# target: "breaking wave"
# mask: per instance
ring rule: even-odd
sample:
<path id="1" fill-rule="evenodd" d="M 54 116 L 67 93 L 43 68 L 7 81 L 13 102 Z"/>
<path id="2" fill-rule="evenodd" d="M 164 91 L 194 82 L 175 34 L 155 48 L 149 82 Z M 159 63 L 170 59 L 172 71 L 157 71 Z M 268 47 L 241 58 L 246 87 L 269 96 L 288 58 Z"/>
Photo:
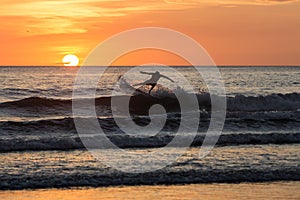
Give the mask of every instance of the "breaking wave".
<path id="1" fill-rule="evenodd" d="M 245 111 L 249 112 L 262 111 L 296 111 L 300 109 L 300 93 L 291 93 L 289 94 L 273 94 L 265 96 L 250 96 L 238 95 L 234 97 L 227 97 L 227 111 Z M 138 114 L 143 114 L 147 113 L 152 104 L 162 104 L 169 112 L 176 111 L 180 111 L 180 107 L 178 102 L 173 93 L 164 92 L 157 95 L 155 93 L 153 95 L 146 95 L 142 93 L 138 93 L 132 96 L 131 95 L 130 109 Z M 46 110 L 50 108 L 53 109 L 64 109 L 71 108 L 72 103 L 72 99 L 54 99 L 38 97 L 30 97 L 24 99 L 1 103 L 0 108 L 26 108 L 27 110 L 34 109 L 42 109 Z M 196 94 L 199 103 L 199 107 L 202 109 L 210 110 L 211 103 L 210 102 L 210 95 L 207 93 Z M 106 97 L 100 97 L 95 99 L 95 106 L 111 106 L 111 95 Z M 116 96 L 114 98 L 122 99 L 128 96 Z M 83 105 L 87 99 L 78 99 L 75 101 L 82 101 Z"/>
<path id="2" fill-rule="evenodd" d="M 64 151 L 69 150 L 80 149 L 84 148 L 84 147 L 79 137 L 75 135 L 67 137 L 49 137 L 43 136 L 43 137 L 4 139 L 0 139 L 0 152 L 20 151 L 37 150 L 35 151 L 46 150 L 62 150 Z M 216 145 L 223 146 L 248 145 L 277 144 L 291 144 L 300 143 L 300 132 L 298 133 L 290 133 L 286 134 L 280 133 L 256 134 L 251 133 L 235 134 L 225 134 L 220 137 Z M 134 137 L 122 134 L 116 134 L 106 136 L 115 144 L 121 148 L 157 148 L 166 146 L 173 139 L 174 135 L 167 134 L 165 135 L 163 134 L 147 138 L 141 137 Z M 193 141 L 192 146 L 201 146 L 204 139 L 204 135 L 197 135 Z M 85 140 L 88 141 L 89 140 L 94 141 L 97 136 L 91 137 L 86 136 Z M 182 139 L 187 136 L 182 135 Z M 98 145 L 94 148 L 99 148 Z M 180 147 L 179 145 L 174 147 Z"/>

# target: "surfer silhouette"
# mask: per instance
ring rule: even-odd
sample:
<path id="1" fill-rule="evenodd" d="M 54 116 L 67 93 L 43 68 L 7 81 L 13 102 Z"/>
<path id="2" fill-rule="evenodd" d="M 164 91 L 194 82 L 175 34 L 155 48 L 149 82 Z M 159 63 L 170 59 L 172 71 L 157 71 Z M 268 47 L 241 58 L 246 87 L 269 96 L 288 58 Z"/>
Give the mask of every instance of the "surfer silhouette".
<path id="1" fill-rule="evenodd" d="M 175 82 L 173 80 L 168 77 L 161 74 L 157 71 L 154 73 L 152 73 L 140 71 L 141 74 L 145 74 L 153 76 L 148 80 L 141 83 L 135 84 L 132 86 L 146 85 L 150 85 L 151 87 L 148 93 L 150 94 L 153 89 L 157 84 L 157 83 L 160 78 L 164 78 L 170 80 L 171 82 Z"/>

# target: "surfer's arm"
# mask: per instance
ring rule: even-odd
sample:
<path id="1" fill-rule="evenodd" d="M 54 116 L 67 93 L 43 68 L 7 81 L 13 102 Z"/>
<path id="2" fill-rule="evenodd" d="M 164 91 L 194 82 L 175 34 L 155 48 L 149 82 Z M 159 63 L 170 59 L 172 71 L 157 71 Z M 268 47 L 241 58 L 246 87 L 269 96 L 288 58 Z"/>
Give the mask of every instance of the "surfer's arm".
<path id="1" fill-rule="evenodd" d="M 155 73 L 152 73 L 140 71 L 141 74 L 153 75 Z"/>
<path id="2" fill-rule="evenodd" d="M 171 81 L 171 82 L 175 82 L 170 78 L 166 76 L 162 75 L 160 76 L 164 78 L 165 78 Z"/>

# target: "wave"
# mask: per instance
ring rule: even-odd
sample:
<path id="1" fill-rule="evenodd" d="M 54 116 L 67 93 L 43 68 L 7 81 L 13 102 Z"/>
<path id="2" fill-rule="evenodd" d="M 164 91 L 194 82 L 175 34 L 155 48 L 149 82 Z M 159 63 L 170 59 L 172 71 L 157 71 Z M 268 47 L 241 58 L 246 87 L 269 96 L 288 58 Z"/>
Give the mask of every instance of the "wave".
<path id="1" fill-rule="evenodd" d="M 243 111 L 247 112 L 268 111 L 295 111 L 300 110 L 300 93 L 291 93 L 289 94 L 273 94 L 265 96 L 248 96 L 238 95 L 234 97 L 227 97 L 227 111 Z M 154 94 L 153 96 L 149 95 L 137 94 L 131 96 L 130 105 L 130 111 L 135 114 L 147 114 L 150 107 L 155 104 L 160 104 L 166 108 L 167 112 L 180 112 L 180 105 L 173 93 L 168 93 L 160 93 L 158 96 Z M 70 110 L 72 105 L 72 99 L 54 99 L 39 97 L 30 97 L 24 99 L 8 102 L 1 103 L 0 108 L 10 109 L 23 109 L 41 112 L 48 109 L 55 109 L 59 110 L 63 109 Z M 210 102 L 210 95 L 207 93 L 198 94 L 196 93 L 200 109 L 210 110 L 211 103 Z M 95 106 L 103 106 L 110 107 L 112 96 L 108 96 L 106 97 L 100 97 L 95 99 Z M 125 98 L 129 97 L 124 95 L 122 96 L 114 96 L 120 101 Z M 82 106 L 87 99 L 79 99 L 75 101 L 82 101 Z"/>
<path id="2" fill-rule="evenodd" d="M 176 168 L 181 168 L 180 163 L 176 163 L 174 167 L 167 167 L 164 169 L 146 173 L 138 173 L 132 174 L 118 171 L 108 168 L 100 167 L 96 168 L 94 163 L 90 166 L 83 166 L 82 168 L 78 166 L 75 169 L 68 167 L 63 168 L 64 164 L 55 169 L 51 168 L 51 172 L 44 170 L 29 170 L 25 168 L 22 174 L 12 173 L 3 175 L 0 184 L 0 190 L 16 190 L 31 189 L 60 188 L 58 189 L 77 187 L 94 187 L 121 186 L 144 185 L 168 185 L 183 184 L 216 183 L 231 183 L 254 182 L 288 181 L 300 181 L 300 172 L 294 167 L 286 167 L 282 166 L 273 168 L 269 166 L 264 168 L 255 167 L 251 168 L 247 167 L 241 167 L 236 163 L 237 167 L 228 167 L 223 169 L 212 167 L 206 163 L 201 165 L 191 166 L 191 161 L 185 164 L 187 167 L 182 170 L 177 170 Z M 24 174 L 25 170 L 32 173 Z"/>
<path id="3" fill-rule="evenodd" d="M 238 95 L 234 97 L 230 98 L 227 99 L 228 107 L 230 111 L 280 111 L 295 111 L 300 109 L 300 93 L 292 93 L 288 94 L 273 94 L 265 96 L 259 96 L 255 97 L 251 96 Z"/>
<path id="4" fill-rule="evenodd" d="M 52 174 L 46 173 L 35 172 L 34 176 L 26 174 L 25 175 L 13 174 L 5 175 L 0 183 L 0 190 L 12 190 L 35 189 L 56 188 L 89 187 L 125 186 L 142 185 L 168 185 L 183 184 L 216 183 L 231 183 L 254 182 L 288 181 L 300 181 L 300 171 L 290 167 L 272 168 L 269 167 L 268 170 L 262 169 L 209 169 L 202 169 L 200 165 L 197 169 L 174 170 L 167 168 L 167 169 L 141 174 L 131 174 L 123 172 L 115 172 L 115 170 L 105 169 L 90 169 L 88 173 L 77 169 L 76 173 L 70 173 L 74 170 L 67 168 L 61 171 L 69 170 L 68 174 L 61 174 L 53 170 Z"/>
<path id="5" fill-rule="evenodd" d="M 287 112 L 252 112 L 246 113 L 242 112 L 231 112 L 227 113 L 223 131 L 227 132 L 230 131 L 258 131 L 262 130 L 267 131 L 290 131 L 300 129 L 300 111 L 290 112 L 286 111 Z M 76 134 L 76 130 L 74 122 L 74 119 L 78 119 L 82 121 L 92 119 L 90 118 L 75 118 L 71 117 L 53 118 L 47 118 L 43 119 L 23 121 L 0 121 L 0 136 L 11 135 L 40 135 L 52 133 L 57 134 Z M 132 120 L 139 126 L 147 126 L 151 121 L 150 116 L 133 116 L 130 118 L 119 116 L 117 117 L 107 116 L 105 117 L 99 117 L 98 121 L 102 129 L 106 133 L 123 133 L 116 123 L 115 119 L 124 120 L 122 121 Z M 166 122 L 160 132 L 177 132 L 179 127 L 181 124 L 181 113 L 169 113 L 162 117 L 166 117 Z M 199 121 L 198 132 L 206 132 L 210 123 L 210 114 L 207 112 L 200 112 L 200 117 Z M 153 117 L 161 118 L 161 115 L 157 115 Z M 185 127 L 187 133 L 190 127 Z"/>
<path id="6" fill-rule="evenodd" d="M 23 151 L 58 150 L 66 151 L 69 150 L 80 149 L 85 148 L 78 136 L 62 137 L 46 137 L 45 136 L 38 138 L 27 138 L 1 139 L 0 142 L 0 152 Z M 256 134 L 251 133 L 235 134 L 225 134 L 221 135 L 217 143 L 218 146 L 252 145 L 275 144 L 293 144 L 300 143 L 300 132 L 298 133 L 290 133 L 286 134 L 280 133 Z M 174 135 L 159 135 L 147 138 L 139 137 L 134 137 L 122 134 L 116 134 L 106 136 L 115 144 L 121 148 L 157 148 L 166 146 L 173 139 Z M 197 135 L 194 140 L 191 146 L 201 146 L 203 142 L 205 135 Z M 85 137 L 84 141 L 94 141 L 97 139 L 97 135 L 93 137 Z M 178 145 L 173 147 L 181 147 L 179 143 Z M 187 136 L 182 136 L 183 140 Z"/>
<path id="7" fill-rule="evenodd" d="M 53 107 L 70 106 L 71 104 L 71 100 L 65 99 L 54 99 L 39 97 L 31 97 L 23 99 L 14 101 L 7 102 L 4 102 L 0 104 L 0 108 L 11 107 L 19 108 L 26 107 L 30 108 L 41 107 Z"/>

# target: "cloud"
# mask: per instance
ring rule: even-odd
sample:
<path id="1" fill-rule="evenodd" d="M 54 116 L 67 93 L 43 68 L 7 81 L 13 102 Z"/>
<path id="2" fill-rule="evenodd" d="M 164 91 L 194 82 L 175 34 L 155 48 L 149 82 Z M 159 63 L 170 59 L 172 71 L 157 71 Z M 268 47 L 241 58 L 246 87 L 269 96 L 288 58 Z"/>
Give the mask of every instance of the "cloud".
<path id="1" fill-rule="evenodd" d="M 300 0 L 165 0 L 163 1 L 169 4 L 186 5 L 198 5 L 202 4 L 221 5 L 274 5 L 285 4 L 290 3 L 297 2 Z"/>
<path id="2" fill-rule="evenodd" d="M 189 9 L 209 5 L 229 7 L 234 7 L 246 5 L 276 5 L 296 2 L 299 0 L 130 0 L 48 0 L 13 0 L 2 0 L 0 8 L 0 22 L 2 29 L 4 28 L 10 29 L 14 32 L 19 32 L 23 33 L 25 28 L 31 31 L 27 31 L 27 35 L 59 34 L 64 33 L 83 33 L 88 31 L 90 23 L 107 23 L 130 14 L 135 13 L 145 13 L 155 11 L 172 11 Z M 11 21 L 3 20 L 4 19 L 16 18 L 23 19 L 18 22 L 14 21 L 13 28 Z"/>
<path id="3" fill-rule="evenodd" d="M 116 18 L 125 16 L 131 13 L 140 13 L 161 10 L 161 11 L 168 10 L 182 10 L 191 7 L 187 5 L 175 6 L 162 1 L 154 0 L 144 0 L 140 1 L 136 0 L 132 1 L 122 0 L 50 0 L 43 1 L 37 0 L 20 0 L 12 1 L 4 0 L 0 8 L 0 17 L 4 18 L 15 17 L 23 17 L 26 21 L 26 26 L 31 30 L 36 30 L 29 33 L 32 34 L 49 34 L 72 33 L 84 33 L 89 29 L 85 25 L 85 21 L 89 22 L 100 23 L 103 21 L 110 21 L 106 19 Z M 6 23 L 1 19 L 1 27 L 11 27 L 10 23 Z"/>
<path id="4" fill-rule="evenodd" d="M 297 2 L 299 2 L 299 0 L 218 0 L 214 1 L 210 1 L 213 3 L 213 2 L 220 5 L 232 5 L 239 6 L 248 5 L 265 6 L 279 5 L 292 3 Z"/>

